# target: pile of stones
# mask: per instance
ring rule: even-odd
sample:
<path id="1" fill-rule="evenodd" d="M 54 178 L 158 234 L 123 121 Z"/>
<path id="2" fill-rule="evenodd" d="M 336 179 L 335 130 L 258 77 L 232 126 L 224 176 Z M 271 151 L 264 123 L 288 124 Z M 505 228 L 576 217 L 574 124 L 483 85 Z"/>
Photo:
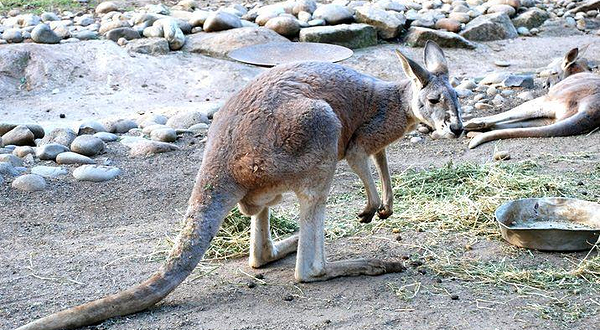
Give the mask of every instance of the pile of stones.
<path id="1" fill-rule="evenodd" d="M 47 12 L 40 15 L 22 14 L 17 10 L 12 10 L 7 17 L 0 17 L 0 43 L 16 43 L 27 41 L 42 43 L 63 43 L 102 38 L 110 39 L 123 45 L 134 39 L 152 38 L 153 47 L 167 50 L 180 50 L 186 42 L 185 35 L 203 32 L 214 32 L 245 27 L 263 26 L 289 39 L 302 41 L 335 43 L 355 48 L 375 45 L 378 39 L 385 40 L 403 38 L 412 46 L 422 46 L 425 40 L 433 39 L 444 47 L 474 47 L 473 41 L 487 41 L 537 35 L 539 28 L 547 19 L 560 19 L 568 26 L 572 26 L 584 31 L 597 28 L 592 22 L 599 18 L 600 0 L 487 0 L 386 0 L 364 1 L 335 0 L 325 5 L 312 0 L 293 0 L 267 5 L 260 2 L 240 4 L 217 8 L 202 8 L 193 0 L 183 0 L 170 8 L 162 4 L 150 5 L 132 10 L 126 10 L 109 1 L 102 2 L 93 10 L 58 14 Z"/>
<path id="2" fill-rule="evenodd" d="M 145 114 L 133 119 L 121 118 L 113 118 L 97 121 L 84 121 L 71 128 L 56 128 L 47 132 L 42 126 L 35 124 L 18 124 L 0 123 L 0 184 L 11 183 L 13 188 L 26 191 L 37 191 L 46 189 L 48 179 L 53 180 L 67 176 L 72 169 L 72 176 L 79 181 L 101 182 L 114 179 L 121 174 L 121 169 L 111 166 L 111 161 L 106 157 L 110 144 L 119 143 L 128 146 L 130 157 L 147 157 L 155 154 L 178 150 L 177 139 L 186 134 L 201 137 L 206 134 L 211 120 L 223 103 L 208 102 L 198 105 L 197 110 L 181 111 L 170 117 L 157 114 Z"/>

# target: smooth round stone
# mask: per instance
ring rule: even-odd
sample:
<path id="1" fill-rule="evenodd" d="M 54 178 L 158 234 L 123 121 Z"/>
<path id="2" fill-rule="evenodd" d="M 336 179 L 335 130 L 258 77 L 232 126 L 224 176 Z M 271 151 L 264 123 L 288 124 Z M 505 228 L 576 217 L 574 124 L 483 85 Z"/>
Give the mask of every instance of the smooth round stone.
<path id="1" fill-rule="evenodd" d="M 20 176 L 15 179 L 12 184 L 13 188 L 24 191 L 40 191 L 46 189 L 46 183 L 45 179 L 41 176 L 34 174 L 29 174 Z"/>
<path id="2" fill-rule="evenodd" d="M 178 129 L 180 128 L 187 129 L 193 125 L 200 123 L 208 124 L 209 122 L 208 118 L 206 114 L 200 111 L 190 111 L 178 114 L 173 116 L 167 121 L 166 125 L 172 128 Z"/>
<path id="3" fill-rule="evenodd" d="M 317 19 L 321 19 L 325 20 L 329 24 L 334 25 L 338 24 L 351 22 L 353 19 L 353 14 L 354 14 L 352 10 L 344 6 L 336 4 L 326 4 L 317 8 L 313 13 L 313 18 Z"/>
<path id="4" fill-rule="evenodd" d="M 214 12 L 210 13 L 203 26 L 204 31 L 208 32 L 212 32 L 225 30 L 242 27 L 241 19 L 235 15 L 229 13 L 223 12 Z"/>
<path id="5" fill-rule="evenodd" d="M 165 128 L 158 128 L 151 131 L 150 136 L 152 140 L 164 142 L 175 142 L 177 138 L 177 135 L 175 130 L 171 128 L 167 127 Z"/>
<path id="6" fill-rule="evenodd" d="M 195 134 L 206 134 L 209 128 L 210 127 L 206 124 L 204 123 L 201 123 L 193 125 L 187 129 Z"/>
<path id="7" fill-rule="evenodd" d="M 168 126 L 160 124 L 154 124 L 145 127 L 142 129 L 142 133 L 146 135 L 150 135 L 152 132 L 154 130 L 162 128 L 168 128 Z"/>
<path id="8" fill-rule="evenodd" d="M 32 168 L 31 169 L 31 173 L 34 174 L 47 178 L 54 178 L 59 177 L 59 176 L 68 174 L 67 170 L 61 167 L 45 166 L 36 166 Z"/>
<path id="9" fill-rule="evenodd" d="M 22 42 L 24 38 L 22 33 L 20 29 L 16 28 L 10 28 L 5 30 L 2 34 L 2 39 L 6 40 L 9 43 L 18 43 Z"/>
<path id="10" fill-rule="evenodd" d="M 139 140 L 128 143 L 127 146 L 131 148 L 129 155 L 132 157 L 147 157 L 159 153 L 163 153 L 178 150 L 180 149 L 176 145 L 169 143 L 155 141 L 151 141 L 143 139 L 139 139 Z"/>
<path id="11" fill-rule="evenodd" d="M 505 160 L 509 160 L 510 158 L 510 154 L 506 151 L 498 151 L 494 153 L 493 158 L 496 161 Z"/>
<path id="12" fill-rule="evenodd" d="M 0 176 L 15 176 L 19 174 L 19 170 L 16 169 L 11 163 L 5 162 L 0 162 Z"/>
<path id="13" fill-rule="evenodd" d="M 95 9 L 96 14 L 103 14 L 108 13 L 112 11 L 118 11 L 118 7 L 114 2 L 108 1 L 104 1 L 106 2 L 101 2 Z"/>
<path id="14" fill-rule="evenodd" d="M 461 29 L 461 22 L 458 21 L 453 19 L 445 18 L 443 18 L 438 20 L 435 24 L 436 29 L 442 29 L 446 30 L 450 32 L 458 33 Z"/>
<path id="15" fill-rule="evenodd" d="M 499 67 L 508 67 L 512 64 L 511 63 L 504 61 L 498 60 L 494 62 L 495 65 Z"/>
<path id="16" fill-rule="evenodd" d="M 290 38 L 297 36 L 300 30 L 300 26 L 298 22 L 295 18 L 287 16 L 280 16 L 271 19 L 266 22 L 265 27 L 270 29 L 274 31 L 283 36 Z"/>
<path id="17" fill-rule="evenodd" d="M 59 164 L 94 164 L 95 162 L 94 160 L 86 156 L 73 152 L 66 152 L 59 154 L 56 158 L 56 162 Z"/>
<path id="18" fill-rule="evenodd" d="M 12 129 L 1 137 L 1 145 L 15 145 L 19 146 L 28 145 L 34 145 L 35 136 L 31 130 L 25 125 L 19 125 Z"/>
<path id="19" fill-rule="evenodd" d="M 97 165 L 83 165 L 74 170 L 73 175 L 77 180 L 82 181 L 100 182 L 112 180 L 116 177 L 121 174 L 121 170 L 116 167 Z"/>
<path id="20" fill-rule="evenodd" d="M 40 147 L 47 144 L 54 143 L 60 144 L 66 147 L 68 147 L 77 136 L 75 132 L 68 128 L 56 128 L 44 137 L 39 144 Z"/>
<path id="21" fill-rule="evenodd" d="M 94 134 L 98 132 L 105 132 L 105 127 L 100 123 L 96 121 L 88 121 L 81 123 L 77 128 L 77 134 L 80 135 L 90 134 Z"/>
<path id="22" fill-rule="evenodd" d="M 104 150 L 105 146 L 103 140 L 97 137 L 90 135 L 83 135 L 76 138 L 71 144 L 71 151 L 81 154 L 85 156 L 93 156 L 99 153 Z"/>
<path id="23" fill-rule="evenodd" d="M 118 136 L 114 134 L 106 132 L 97 132 L 99 133 L 95 133 L 93 136 L 101 139 L 102 141 L 107 142 L 113 142 L 118 140 Z"/>
<path id="24" fill-rule="evenodd" d="M 62 38 L 53 31 L 47 24 L 41 23 L 36 26 L 31 32 L 31 39 L 38 43 L 51 44 L 55 44 L 60 42 Z"/>
<path id="25" fill-rule="evenodd" d="M 9 163 L 13 166 L 16 167 L 22 167 L 23 165 L 23 161 L 18 157 L 14 155 L 10 154 L 0 154 L 0 162 L 4 162 Z"/>
<path id="26" fill-rule="evenodd" d="M 134 121 L 127 119 L 117 119 L 119 120 L 114 120 L 106 121 L 104 124 L 105 127 L 107 132 L 114 133 L 125 133 L 134 128 L 137 128 L 138 126 Z"/>
<path id="27" fill-rule="evenodd" d="M 51 143 L 38 147 L 37 146 L 36 155 L 40 160 L 55 160 L 58 154 L 69 151 L 69 148 L 61 144 L 55 143 Z"/>
<path id="28" fill-rule="evenodd" d="M 19 146 L 21 147 L 17 147 L 12 151 L 13 155 L 14 155 L 20 158 L 23 158 L 30 154 L 35 154 L 35 149 L 29 146 Z"/>
<path id="29" fill-rule="evenodd" d="M 415 136 L 416 137 L 412 137 L 410 140 L 411 143 L 415 144 L 421 142 L 423 139 L 421 137 Z"/>

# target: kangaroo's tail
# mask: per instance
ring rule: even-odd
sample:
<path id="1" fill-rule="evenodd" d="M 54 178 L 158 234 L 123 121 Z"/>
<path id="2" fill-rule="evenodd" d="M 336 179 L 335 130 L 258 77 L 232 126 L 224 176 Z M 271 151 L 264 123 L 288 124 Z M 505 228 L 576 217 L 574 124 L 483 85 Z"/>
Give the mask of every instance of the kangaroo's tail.
<path id="1" fill-rule="evenodd" d="M 537 127 L 523 128 L 517 128 L 494 130 L 480 134 L 474 137 L 468 145 L 472 149 L 484 143 L 495 140 L 513 138 L 540 137 L 567 136 L 581 134 L 593 130 L 600 125 L 600 110 L 596 113 L 592 112 L 580 112 L 570 117 L 550 125 Z"/>
<path id="2" fill-rule="evenodd" d="M 216 183 L 199 173 L 189 204 L 186 214 L 185 226 L 177 237 L 176 242 L 163 266 L 150 278 L 144 282 L 119 293 L 44 317 L 21 327 L 16 330 L 40 330 L 69 329 L 76 328 L 97 323 L 112 317 L 121 316 L 138 312 L 148 308 L 161 300 L 177 287 L 194 269 L 208 248 L 211 241 L 219 229 L 224 218 L 240 199 L 242 194 L 240 190 L 221 176 Z"/>

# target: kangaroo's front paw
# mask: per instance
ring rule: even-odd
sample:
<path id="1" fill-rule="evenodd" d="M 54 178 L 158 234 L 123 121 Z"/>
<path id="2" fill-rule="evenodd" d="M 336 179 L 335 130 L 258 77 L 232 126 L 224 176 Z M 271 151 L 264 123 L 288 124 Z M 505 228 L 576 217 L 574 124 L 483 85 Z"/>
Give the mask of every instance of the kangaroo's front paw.
<path id="1" fill-rule="evenodd" d="M 487 126 L 486 122 L 475 119 L 472 119 L 464 124 L 464 130 L 468 131 L 472 131 L 481 130 L 487 128 Z"/>
<path id="2" fill-rule="evenodd" d="M 378 209 L 377 214 L 380 219 L 386 219 L 390 217 L 393 213 L 393 211 L 391 207 L 387 205 L 383 205 Z"/>
<path id="3" fill-rule="evenodd" d="M 366 208 L 362 211 L 364 212 L 359 213 L 357 217 L 360 223 L 370 223 L 378 209 L 374 208 L 372 209 Z"/>

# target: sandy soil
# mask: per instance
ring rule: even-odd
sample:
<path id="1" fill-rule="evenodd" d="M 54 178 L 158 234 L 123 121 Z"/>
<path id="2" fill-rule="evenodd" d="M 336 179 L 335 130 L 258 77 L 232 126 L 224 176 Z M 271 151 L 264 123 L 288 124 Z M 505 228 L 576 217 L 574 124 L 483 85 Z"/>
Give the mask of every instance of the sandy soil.
<path id="1" fill-rule="evenodd" d="M 177 142 L 182 150 L 145 159 L 128 159 L 125 147 L 117 143 L 109 143 L 107 152 L 99 158 L 123 169 L 123 176 L 106 183 L 82 183 L 70 178 L 51 181 L 48 190 L 33 194 L 20 192 L 3 185 L 0 191 L 0 329 L 11 329 L 40 316 L 121 290 L 146 278 L 159 267 L 160 261 L 145 257 L 163 246 L 165 237 L 176 234 L 201 158 L 203 145 L 199 138 L 185 137 Z M 373 277 L 342 278 L 321 283 L 297 284 L 293 282 L 294 255 L 262 269 L 253 271 L 243 258 L 214 263 L 216 270 L 209 275 L 187 280 L 159 305 L 143 313 L 110 320 L 88 329 L 501 329 L 592 329 L 600 322 L 599 309 L 585 294 L 554 292 L 550 296 L 526 294 L 506 286 L 501 287 L 440 277 L 423 267 L 411 267 L 404 273 Z M 202 100 L 224 99 L 262 69 L 202 56 L 176 53 L 157 58 L 140 55 L 130 58 L 118 49 L 101 42 L 56 46 L 57 55 L 62 50 L 84 55 L 86 48 L 103 50 L 121 59 L 97 77 L 72 75 L 65 79 L 51 82 L 48 86 L 1 99 L 3 121 L 37 121 L 57 126 L 57 113 L 65 113 L 68 119 L 125 115 Z M 474 150 L 466 149 L 466 139 L 412 143 L 403 138 L 389 148 L 390 170 L 396 174 L 410 167 L 440 166 L 448 162 L 490 162 L 495 147 L 509 150 L 513 161 L 534 160 L 543 164 L 543 171 L 559 175 L 569 172 L 584 172 L 600 160 L 599 133 L 563 138 L 514 140 L 486 144 Z M 499 59 L 511 61 L 510 71 L 532 71 L 574 46 L 592 42 L 588 55 L 600 53 L 599 38 L 571 32 L 566 36 L 550 34 L 543 37 L 488 43 L 474 51 L 448 50 L 452 74 L 460 76 L 480 76 L 495 69 L 492 61 Z M 439 233 L 405 231 L 401 243 L 395 240 L 396 235 L 388 232 L 328 241 L 327 250 L 331 260 L 359 257 L 396 258 L 425 253 L 418 246 L 437 239 Z M 518 254 L 517 263 L 570 264 L 582 259 L 584 254 L 561 254 L 517 252 L 501 240 L 480 241 L 467 251 L 463 247 L 466 239 L 457 233 L 444 235 L 445 244 L 454 249 L 460 258 L 475 258 L 500 262 L 507 254 Z M 386 79 L 399 79 L 403 76 L 391 50 L 399 45 L 388 44 L 357 51 L 345 64 Z M 343 162 L 338 169 L 332 196 L 357 191 L 358 179 Z M 347 221 L 356 221 L 353 217 L 363 206 L 364 199 L 359 194 L 350 204 L 329 211 L 347 214 Z M 412 299 L 398 297 L 392 288 L 417 283 L 421 286 Z M 138 76 L 113 74 L 119 90 L 113 90 L 106 80 L 110 73 L 127 67 Z M 584 161 L 570 159 L 558 160 L 552 157 L 582 152 L 592 155 Z M 251 288 L 246 284 L 252 279 L 243 273 L 263 275 L 266 284 Z M 402 47 L 410 55 L 419 59 L 421 50 Z M 582 312 L 572 319 L 565 316 L 580 306 Z M 569 297 L 569 306 L 561 305 L 557 298 Z M 217 83 L 199 83 L 208 77 Z M 154 88 L 140 87 L 145 82 Z M 288 198 L 284 206 L 294 203 Z"/>

